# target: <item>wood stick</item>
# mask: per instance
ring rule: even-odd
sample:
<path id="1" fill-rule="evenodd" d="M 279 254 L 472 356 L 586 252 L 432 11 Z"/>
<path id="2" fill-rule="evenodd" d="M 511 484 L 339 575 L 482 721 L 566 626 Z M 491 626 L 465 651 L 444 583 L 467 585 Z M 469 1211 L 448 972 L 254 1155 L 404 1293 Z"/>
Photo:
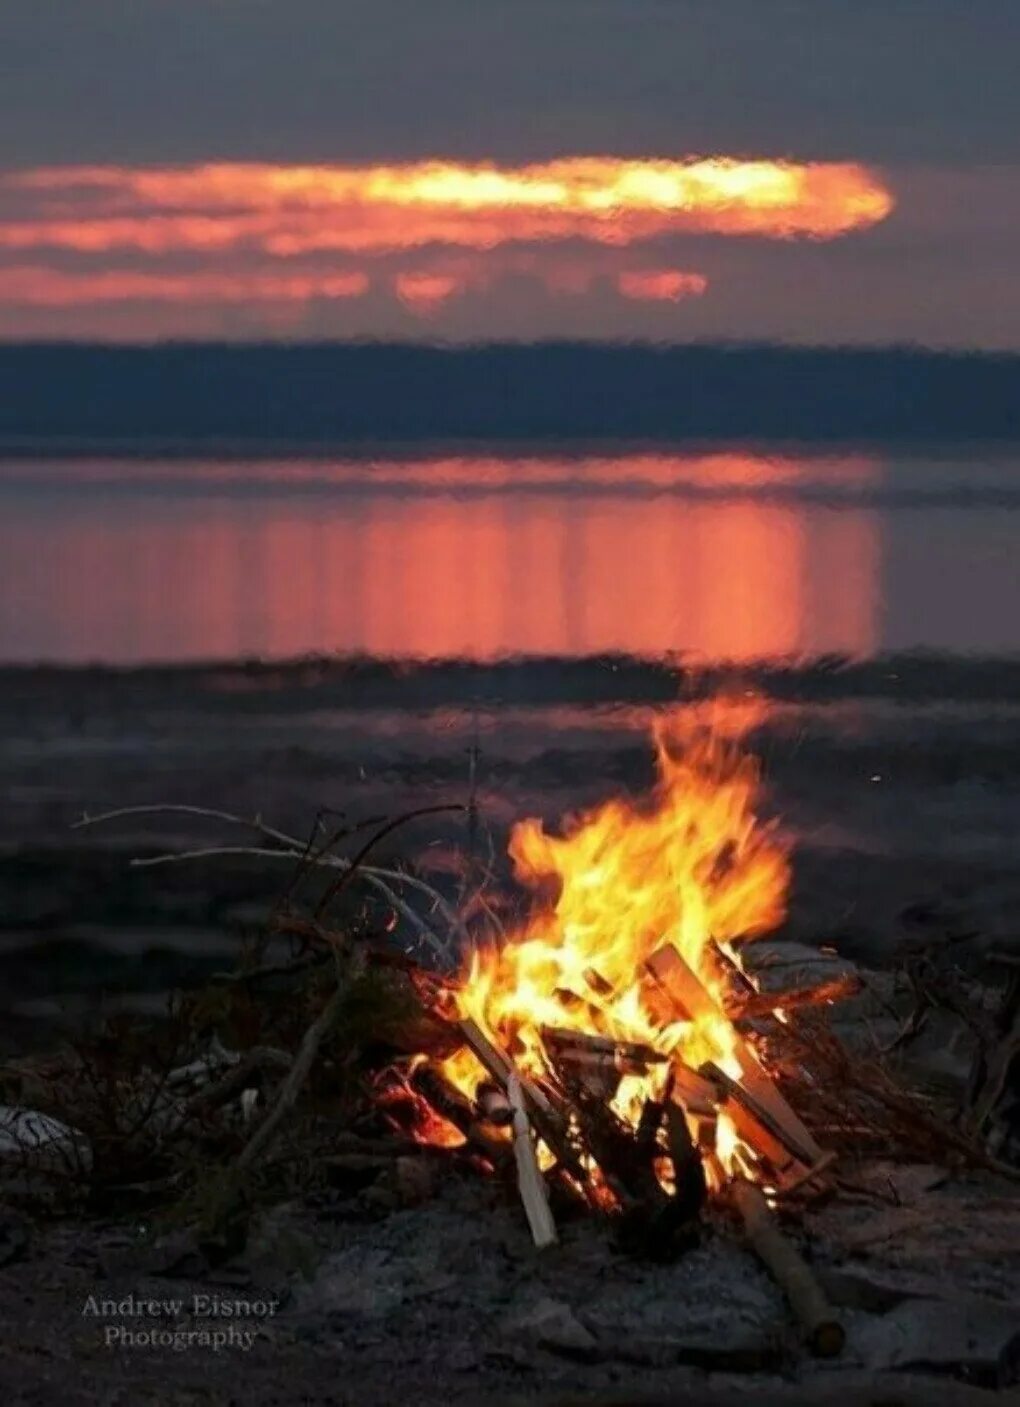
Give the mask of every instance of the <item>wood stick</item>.
<path id="1" fill-rule="evenodd" d="M 669 1058 L 646 1043 L 626 1040 L 617 1040 L 612 1037 L 560 1028 L 541 1027 L 543 1042 L 556 1045 L 558 1056 L 567 1057 L 572 1050 L 610 1055 L 646 1066 L 650 1064 L 666 1064 Z"/>
<path id="2" fill-rule="evenodd" d="M 431 1062 L 423 1062 L 411 1075 L 408 1081 L 410 1088 L 424 1099 L 434 1112 L 462 1133 L 469 1148 L 481 1154 L 497 1169 L 509 1158 L 509 1144 L 481 1124 L 471 1101 L 447 1079 L 440 1069 Z"/>
<path id="3" fill-rule="evenodd" d="M 835 1357 L 841 1352 L 845 1341 L 844 1329 L 811 1271 L 791 1242 L 782 1234 L 760 1189 L 744 1179 L 736 1179 L 732 1185 L 733 1200 L 742 1218 L 748 1239 L 756 1254 L 783 1292 L 798 1321 L 805 1331 L 811 1352 L 820 1357 Z"/>
<path id="4" fill-rule="evenodd" d="M 671 1066 L 671 1092 L 673 1099 L 693 1114 L 713 1117 L 726 1096 L 716 1083 L 702 1075 L 676 1057 Z"/>
<path id="5" fill-rule="evenodd" d="M 520 1076 L 515 1072 L 510 1074 L 507 1084 L 507 1096 L 513 1113 L 512 1126 L 518 1185 L 535 1246 L 543 1250 L 557 1241 L 556 1227 L 549 1206 L 546 1186 L 538 1164 Z"/>
<path id="6" fill-rule="evenodd" d="M 673 1011 L 674 1019 L 728 1021 L 724 1011 L 672 944 L 666 944 L 653 953 L 646 963 L 646 970 Z M 796 1155 L 809 1166 L 817 1162 L 823 1151 L 775 1085 L 745 1040 L 736 1035 L 734 1053 L 741 1070 L 741 1084 L 769 1114 L 773 1122 L 784 1130 L 784 1142 L 792 1149 L 796 1144 L 807 1156 Z"/>
<path id="7" fill-rule="evenodd" d="M 538 1086 L 518 1070 L 510 1056 L 502 1050 L 486 1035 L 472 1018 L 464 1018 L 456 1023 L 466 1043 L 493 1079 L 509 1092 L 509 1080 L 513 1075 L 519 1079 L 523 1094 L 527 1101 L 530 1118 L 537 1132 L 546 1143 L 566 1170 L 583 1183 L 588 1182 L 588 1174 L 569 1142 L 567 1120 Z"/>
<path id="8" fill-rule="evenodd" d="M 741 1105 L 776 1139 L 796 1158 L 807 1166 L 812 1166 L 823 1154 L 814 1143 L 803 1142 L 775 1118 L 756 1096 L 739 1081 L 734 1079 L 713 1062 L 707 1062 L 699 1068 L 699 1073 L 723 1091 L 726 1097 Z"/>
<path id="9" fill-rule="evenodd" d="M 862 983 L 858 974 L 845 974 L 813 986 L 777 991 L 762 990 L 735 998 L 732 1006 L 727 1008 L 732 1020 L 749 1020 L 770 1015 L 778 1009 L 787 1011 L 806 1006 L 829 1004 L 856 994 L 862 989 Z"/>

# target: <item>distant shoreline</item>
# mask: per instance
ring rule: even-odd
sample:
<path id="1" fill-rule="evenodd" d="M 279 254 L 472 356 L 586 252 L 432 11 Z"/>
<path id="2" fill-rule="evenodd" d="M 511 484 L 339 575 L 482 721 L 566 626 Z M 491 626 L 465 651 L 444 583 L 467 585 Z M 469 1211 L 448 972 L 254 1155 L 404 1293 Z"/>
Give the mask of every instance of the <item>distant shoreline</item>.
<path id="1" fill-rule="evenodd" d="M 70 687 L 79 705 L 109 703 L 113 690 L 120 701 L 143 705 L 150 699 L 166 710 L 199 706 L 216 711 L 263 707 L 270 698 L 277 709 L 368 708 L 421 709 L 497 705 L 503 707 L 639 704 L 662 705 L 755 688 L 774 701 L 828 702 L 886 698 L 893 702 L 974 702 L 984 698 L 1020 704 L 1020 655 L 961 655 L 917 650 L 860 659 L 839 656 L 711 663 L 684 656 L 658 660 L 622 655 L 576 657 L 534 656 L 492 660 L 380 658 L 363 655 L 316 655 L 278 659 L 234 659 L 117 665 L 100 663 L 0 662 L 0 713 L 48 695 L 58 698 Z"/>
<path id="2" fill-rule="evenodd" d="M 0 343 L 0 448 L 6 453 L 127 453 L 329 453 L 341 446 L 378 451 L 379 446 L 495 442 L 513 444 L 664 442 L 994 442 L 1020 438 L 1020 353 L 935 351 L 916 348 L 701 344 L 667 346 L 582 343 L 500 344 L 456 347 L 409 344 L 171 344 L 135 346 L 64 343 Z"/>
<path id="3" fill-rule="evenodd" d="M 910 451 L 934 460 L 956 456 L 971 444 L 984 455 L 1015 453 L 1020 445 L 1020 426 L 1016 433 L 996 437 L 975 435 L 954 438 L 907 435 L 868 438 L 854 435 L 774 438 L 748 434 L 742 437 L 668 436 L 657 438 L 621 436 L 545 438 L 528 439 L 494 435 L 455 439 L 340 439 L 320 442 L 213 439 L 209 440 L 126 438 L 60 438 L 53 436 L 12 437 L 0 435 L 0 460 L 70 461 L 92 459 L 189 461 L 198 458 L 227 463 L 291 460 L 308 462 L 342 460 L 369 462 L 382 459 L 415 462 L 495 453 L 508 460 L 538 457 L 570 459 L 607 458 L 637 453 L 698 455 L 730 450 L 780 457 L 786 455 L 828 457 L 850 452 Z"/>

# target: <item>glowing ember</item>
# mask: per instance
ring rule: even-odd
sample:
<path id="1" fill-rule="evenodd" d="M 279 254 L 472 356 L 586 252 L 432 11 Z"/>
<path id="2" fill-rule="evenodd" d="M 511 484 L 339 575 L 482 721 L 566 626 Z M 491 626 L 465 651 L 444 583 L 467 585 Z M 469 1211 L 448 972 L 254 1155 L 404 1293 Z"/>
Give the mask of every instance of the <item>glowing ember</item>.
<path id="1" fill-rule="evenodd" d="M 759 703 L 716 704 L 679 712 L 656 729 L 658 781 L 647 803 L 617 798 L 571 821 L 562 837 L 548 835 L 539 821 L 527 820 L 515 827 L 509 847 L 520 880 L 543 893 L 527 923 L 498 951 L 474 952 L 455 994 L 459 1018 L 472 1018 L 512 1056 L 521 1072 L 539 1082 L 549 1075 L 555 1051 L 579 1032 L 580 1064 L 613 1075 L 607 1092 L 614 1112 L 633 1130 L 648 1099 L 660 1097 L 676 1059 L 695 1069 L 708 1061 L 739 1082 L 760 1074 L 750 1049 L 724 1014 L 730 940 L 752 938 L 773 928 L 783 916 L 789 877 L 788 857 L 773 827 L 758 820 L 759 768 L 740 741 L 762 712 Z M 691 1012 L 672 1011 L 645 964 L 671 945 L 678 956 L 674 964 L 702 995 Z M 448 1079 L 471 1098 L 485 1073 L 477 1058 L 465 1049 L 444 1066 Z M 727 1113 L 718 1114 L 714 1151 L 727 1167 L 740 1141 Z"/>

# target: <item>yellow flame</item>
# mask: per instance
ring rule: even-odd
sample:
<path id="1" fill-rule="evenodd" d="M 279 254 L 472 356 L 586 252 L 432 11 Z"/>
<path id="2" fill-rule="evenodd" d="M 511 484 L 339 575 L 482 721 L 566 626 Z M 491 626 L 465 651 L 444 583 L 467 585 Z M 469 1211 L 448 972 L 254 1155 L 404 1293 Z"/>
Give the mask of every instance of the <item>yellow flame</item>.
<path id="1" fill-rule="evenodd" d="M 549 834 L 539 820 L 525 820 L 512 831 L 510 850 L 519 879 L 540 894 L 533 914 L 499 951 L 473 952 L 458 989 L 459 1015 L 472 1017 L 505 1046 L 526 1073 L 540 1078 L 547 1067 L 541 1028 L 550 1027 L 640 1042 L 695 1067 L 711 1059 L 736 1078 L 741 1074 L 733 1053 L 739 1036 L 720 1011 L 691 1020 L 662 1017 L 644 974 L 644 964 L 663 944 L 672 943 L 709 991 L 719 998 L 726 983 L 711 943 L 758 936 L 775 926 L 783 916 L 789 877 L 789 858 L 773 826 L 759 821 L 760 776 L 758 762 L 742 748 L 742 738 L 764 714 L 760 701 L 742 700 L 681 709 L 660 723 L 655 733 L 658 780 L 647 801 L 618 798 L 572 820 L 561 837 Z M 633 1125 L 647 1096 L 658 1093 L 655 1073 L 623 1076 L 613 1104 L 616 1111 Z M 447 1064 L 447 1075 L 471 1094 L 482 1070 L 470 1054 L 460 1053 Z M 723 1117 L 716 1150 L 725 1163 L 736 1135 Z"/>

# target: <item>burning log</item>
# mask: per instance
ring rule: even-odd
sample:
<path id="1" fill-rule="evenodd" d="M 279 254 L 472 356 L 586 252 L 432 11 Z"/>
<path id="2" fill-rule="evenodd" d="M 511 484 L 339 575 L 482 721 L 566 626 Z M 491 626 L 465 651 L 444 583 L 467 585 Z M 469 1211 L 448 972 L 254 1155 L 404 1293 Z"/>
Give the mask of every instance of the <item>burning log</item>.
<path id="1" fill-rule="evenodd" d="M 622 1073 L 646 1074 L 650 1065 L 667 1063 L 668 1057 L 645 1043 L 615 1039 L 611 1037 L 571 1030 L 543 1027 L 541 1033 L 545 1043 L 555 1048 L 557 1058 L 577 1063 L 584 1063 L 584 1057 L 591 1056 L 606 1057 L 611 1066 Z"/>
<path id="2" fill-rule="evenodd" d="M 428 1062 L 423 1062 L 412 1073 L 408 1082 L 412 1090 L 427 1102 L 431 1109 L 461 1133 L 469 1147 L 479 1153 L 497 1169 L 507 1162 L 509 1151 L 509 1143 L 481 1125 L 471 1101 L 449 1082 L 438 1068 Z"/>
<path id="3" fill-rule="evenodd" d="M 706 1077 L 679 1060 L 675 1060 L 671 1068 L 672 1092 L 674 1099 L 681 1103 L 689 1114 L 714 1119 L 721 1100 L 720 1089 L 718 1083 Z"/>
<path id="4" fill-rule="evenodd" d="M 700 1151 L 693 1139 L 683 1111 L 671 1098 L 666 1105 L 665 1114 L 667 1141 L 674 1177 L 673 1214 L 678 1225 L 689 1225 L 699 1217 L 707 1196 L 707 1185 L 704 1167 Z"/>
<path id="5" fill-rule="evenodd" d="M 479 1085 L 476 1094 L 476 1102 L 481 1118 L 497 1126 L 507 1126 L 513 1123 L 513 1108 L 506 1094 L 495 1082 L 487 1081 Z"/>
<path id="6" fill-rule="evenodd" d="M 848 973 L 811 987 L 789 989 L 784 991 L 755 991 L 751 994 L 742 993 L 735 997 L 730 1014 L 733 1020 L 747 1021 L 774 1014 L 778 1009 L 786 1012 L 802 1007 L 829 1004 L 857 994 L 861 990 L 862 982 L 856 973 Z"/>
<path id="7" fill-rule="evenodd" d="M 566 1117 L 554 1107 L 547 1095 L 532 1081 L 518 1071 L 509 1055 L 498 1048 L 485 1034 L 473 1019 L 465 1018 L 456 1023 L 467 1045 L 492 1078 L 509 1093 L 509 1080 L 516 1075 L 522 1092 L 527 1102 L 530 1121 L 564 1168 L 581 1182 L 587 1181 L 587 1173 L 570 1144 Z"/>
<path id="8" fill-rule="evenodd" d="M 507 1097 L 512 1113 L 513 1144 L 517 1170 L 518 1186 L 535 1246 L 541 1250 L 557 1241 L 556 1229 L 549 1206 L 546 1186 L 538 1163 L 520 1077 L 516 1072 L 510 1075 L 507 1084 Z"/>
<path id="9" fill-rule="evenodd" d="M 816 1157 L 812 1151 L 813 1143 L 803 1142 L 773 1116 L 770 1110 L 738 1081 L 733 1079 L 714 1063 L 708 1062 L 698 1071 L 721 1090 L 734 1123 L 744 1140 L 771 1164 L 782 1184 L 794 1178 L 801 1182 L 801 1168 L 814 1168 L 824 1156 L 820 1148 Z"/>
<path id="10" fill-rule="evenodd" d="M 816 1279 L 792 1243 L 783 1236 L 760 1189 L 744 1179 L 736 1179 L 732 1186 L 734 1203 L 741 1216 L 748 1239 L 756 1254 L 782 1290 L 799 1323 L 803 1327 L 811 1352 L 820 1357 L 835 1357 L 842 1351 L 846 1334 Z"/>
<path id="11" fill-rule="evenodd" d="M 668 1090 L 660 1100 L 650 1096 L 644 1103 L 635 1130 L 631 1130 L 598 1095 L 592 1093 L 567 1064 L 563 1072 L 574 1097 L 576 1116 L 583 1145 L 600 1170 L 603 1181 L 618 1206 L 620 1242 L 628 1250 L 658 1260 L 670 1259 L 690 1245 L 693 1228 L 704 1201 L 706 1186 L 699 1153 L 692 1141 L 681 1109 L 671 1101 Z M 675 1191 L 671 1196 L 660 1180 L 657 1162 L 668 1155 L 673 1165 Z M 666 1147 L 659 1143 L 664 1116 L 666 1120 Z"/>
<path id="12" fill-rule="evenodd" d="M 672 944 L 667 944 L 655 951 L 646 963 L 646 969 L 656 986 L 657 992 L 668 1005 L 672 1019 L 729 1024 L 725 1013 Z M 806 1166 L 811 1166 L 822 1157 L 823 1151 L 780 1093 L 747 1044 L 735 1034 L 734 1055 L 741 1069 L 740 1091 L 754 1098 L 757 1107 L 768 1113 L 772 1125 L 782 1130 L 782 1140 Z"/>

